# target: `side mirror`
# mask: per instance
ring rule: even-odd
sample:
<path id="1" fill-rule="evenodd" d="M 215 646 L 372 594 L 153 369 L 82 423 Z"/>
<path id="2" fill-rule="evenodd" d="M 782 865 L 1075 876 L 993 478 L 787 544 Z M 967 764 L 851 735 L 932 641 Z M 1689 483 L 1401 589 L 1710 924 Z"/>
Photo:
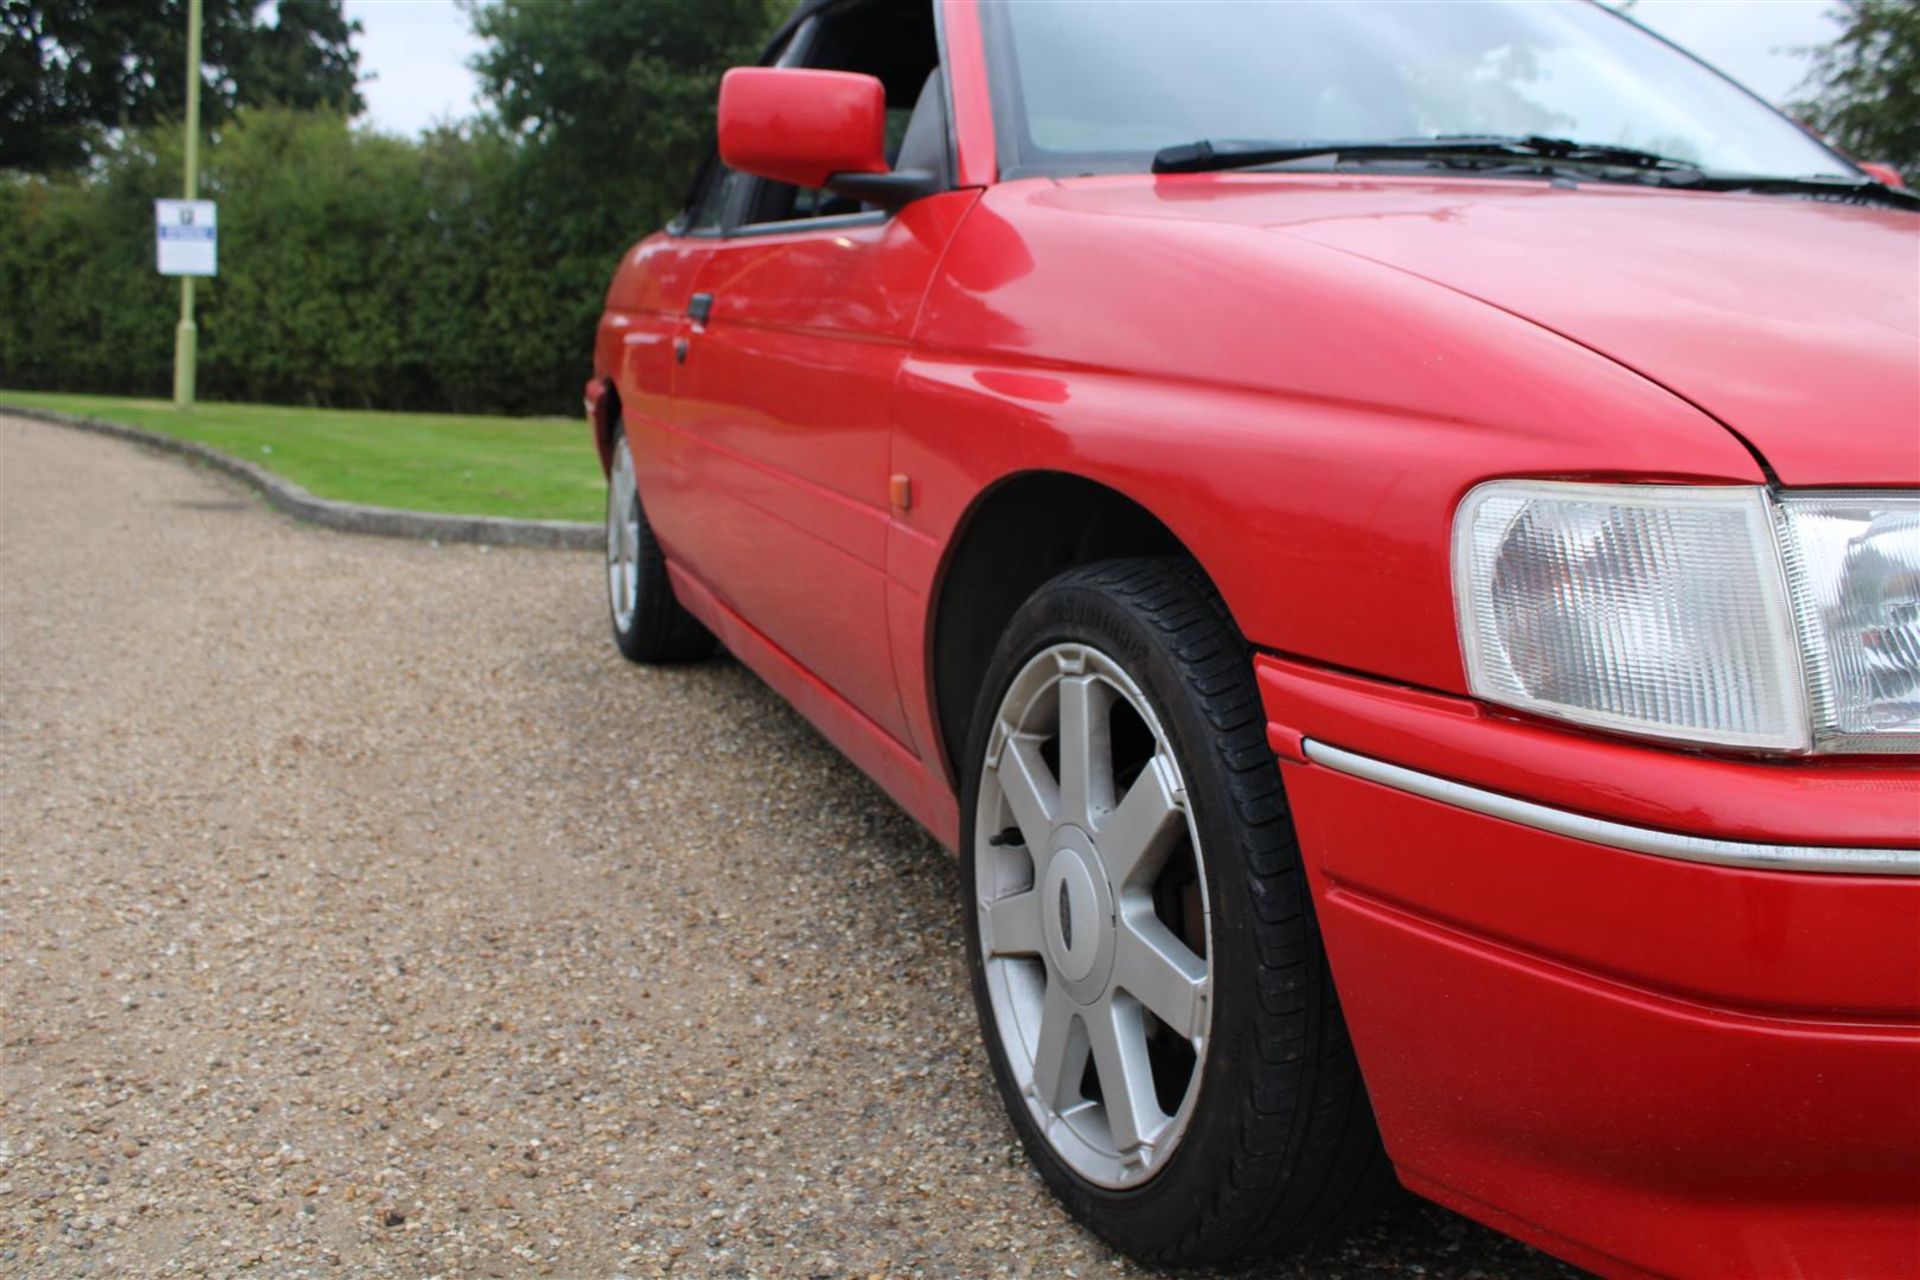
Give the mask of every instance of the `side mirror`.
<path id="1" fill-rule="evenodd" d="M 1884 185 L 1897 190 L 1906 190 L 1906 185 L 1899 171 L 1889 164 L 1877 162 L 1856 162 L 1857 166 L 1870 177 Z"/>
<path id="2" fill-rule="evenodd" d="M 729 167 L 754 176 L 810 188 L 822 188 L 856 199 L 894 209 L 939 188 L 936 174 L 890 171 L 885 154 L 886 108 L 884 85 L 875 77 L 857 73 L 789 68 L 739 67 L 726 72 L 721 83 L 718 112 L 720 159 Z"/>

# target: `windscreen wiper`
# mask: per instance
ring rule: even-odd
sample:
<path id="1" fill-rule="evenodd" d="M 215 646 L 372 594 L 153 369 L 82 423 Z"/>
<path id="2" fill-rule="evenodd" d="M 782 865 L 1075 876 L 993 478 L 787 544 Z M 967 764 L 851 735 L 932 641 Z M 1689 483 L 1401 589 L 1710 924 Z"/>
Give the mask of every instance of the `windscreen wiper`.
<path id="1" fill-rule="evenodd" d="M 1700 170 L 1685 161 L 1631 148 L 1541 136 L 1457 135 L 1387 140 L 1275 142 L 1236 140 L 1204 140 L 1162 148 L 1154 157 L 1152 171 L 1157 174 L 1209 172 L 1274 164 L 1325 156 L 1340 161 L 1450 159 L 1483 159 L 1491 162 L 1541 160 L 1628 169 L 1638 172 L 1696 176 Z"/>
<path id="2" fill-rule="evenodd" d="M 1693 162 L 1639 149 L 1619 145 L 1588 143 L 1575 140 L 1537 135 L 1528 135 L 1511 141 L 1522 153 L 1549 159 L 1687 175 L 1701 172 Z"/>
<path id="3" fill-rule="evenodd" d="M 1912 191 L 1888 186 L 1870 178 L 1855 179 L 1753 175 L 1719 175 L 1715 174 L 1681 184 L 1690 189 L 1770 195 L 1807 195 L 1851 203 L 1875 203 L 1897 208 L 1920 211 L 1920 195 Z"/>
<path id="4" fill-rule="evenodd" d="M 1205 140 L 1163 148 L 1154 157 L 1152 171 L 1157 174 L 1194 173 L 1247 168 L 1325 157 L 1340 162 L 1379 160 L 1471 161 L 1491 168 L 1531 164 L 1534 172 L 1555 173 L 1554 166 L 1581 167 L 1581 176 L 1621 179 L 1692 190 L 1811 196 L 1855 203 L 1870 203 L 1920 211 L 1920 194 L 1866 179 L 1710 174 L 1690 162 L 1633 148 L 1536 135 L 1444 135 L 1432 137 L 1367 141 L 1270 142 L 1238 140 Z"/>

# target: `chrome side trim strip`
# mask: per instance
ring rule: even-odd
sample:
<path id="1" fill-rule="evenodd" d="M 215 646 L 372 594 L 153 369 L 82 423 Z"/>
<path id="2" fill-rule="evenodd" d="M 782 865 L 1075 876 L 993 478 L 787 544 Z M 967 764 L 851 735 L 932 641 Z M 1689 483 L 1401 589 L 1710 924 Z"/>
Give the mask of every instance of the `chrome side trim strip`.
<path id="1" fill-rule="evenodd" d="M 1307 739 L 1304 752 L 1313 763 L 1407 793 L 1557 835 L 1639 853 L 1680 860 L 1728 866 L 1781 871 L 1920 876 L 1920 849 L 1830 847 L 1752 843 L 1659 831 L 1573 813 L 1423 773 Z"/>

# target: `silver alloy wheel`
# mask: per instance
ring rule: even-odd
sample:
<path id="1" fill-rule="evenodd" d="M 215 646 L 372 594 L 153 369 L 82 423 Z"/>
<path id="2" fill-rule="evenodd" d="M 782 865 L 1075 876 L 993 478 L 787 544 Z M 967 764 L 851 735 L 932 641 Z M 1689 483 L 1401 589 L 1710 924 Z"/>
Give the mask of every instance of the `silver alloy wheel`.
<path id="1" fill-rule="evenodd" d="M 607 509 L 607 568 L 610 603 L 616 628 L 623 634 L 631 629 L 636 611 L 639 580 L 640 512 L 634 468 L 627 441 L 623 438 L 616 442 L 610 474 Z"/>
<path id="2" fill-rule="evenodd" d="M 1113 659 L 1086 644 L 1055 644 L 1031 658 L 1007 688 L 990 735 L 976 809 L 974 859 L 980 939 L 994 1024 L 1006 1061 L 1037 1125 L 1059 1157 L 1082 1178 L 1108 1188 L 1138 1187 L 1161 1169 L 1177 1147 L 1194 1109 L 1211 1026 L 1210 915 L 1199 839 L 1170 741 L 1140 689 Z"/>

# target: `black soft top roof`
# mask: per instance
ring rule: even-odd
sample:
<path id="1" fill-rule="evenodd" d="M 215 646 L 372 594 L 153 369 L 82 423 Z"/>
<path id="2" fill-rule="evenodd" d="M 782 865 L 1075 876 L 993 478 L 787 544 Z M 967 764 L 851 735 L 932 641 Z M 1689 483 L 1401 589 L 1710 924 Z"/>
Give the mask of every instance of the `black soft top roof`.
<path id="1" fill-rule="evenodd" d="M 781 44 L 785 42 L 802 23 L 815 14 L 845 0 L 804 0 L 779 27 L 763 49 L 759 59 L 763 64 Z"/>
<path id="2" fill-rule="evenodd" d="M 764 63 L 781 44 L 785 42 L 804 21 L 825 10 L 857 4 L 862 0 L 804 0 L 779 27 L 763 48 L 759 61 Z M 916 0 L 920 4 L 929 4 L 933 0 Z M 903 4 L 909 0 L 900 0 Z"/>

